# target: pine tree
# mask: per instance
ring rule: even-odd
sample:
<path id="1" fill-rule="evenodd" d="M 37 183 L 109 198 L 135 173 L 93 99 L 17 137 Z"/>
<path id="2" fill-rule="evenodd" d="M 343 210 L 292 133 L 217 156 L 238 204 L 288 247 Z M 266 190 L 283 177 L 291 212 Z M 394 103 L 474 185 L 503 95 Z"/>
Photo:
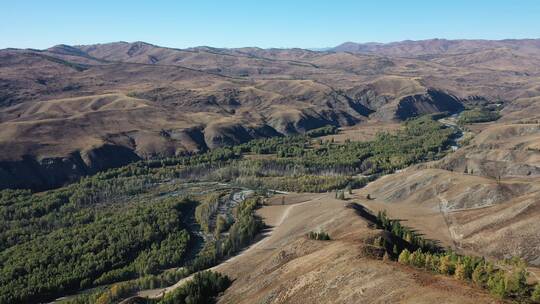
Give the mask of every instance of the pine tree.
<path id="1" fill-rule="evenodd" d="M 461 280 L 465 280 L 467 279 L 466 274 L 466 272 L 464 264 L 460 261 L 457 262 L 455 270 L 454 275 L 455 278 Z"/>
<path id="2" fill-rule="evenodd" d="M 449 255 L 445 255 L 441 258 L 439 267 L 438 272 L 442 274 L 451 274 L 451 260 Z"/>
<path id="3" fill-rule="evenodd" d="M 485 277 L 486 275 L 486 271 L 485 266 L 483 263 L 479 263 L 475 268 L 472 274 L 472 280 L 475 285 L 479 287 L 483 287 L 486 283 Z"/>
<path id="4" fill-rule="evenodd" d="M 503 274 L 499 271 L 497 271 L 490 276 L 487 282 L 487 285 L 490 292 L 494 295 L 500 298 L 502 298 L 506 297 L 507 293 L 505 285 L 505 280 Z"/>
<path id="5" fill-rule="evenodd" d="M 400 254 L 398 258 L 398 262 L 402 264 L 407 265 L 410 263 L 410 253 L 408 249 L 404 249 Z"/>
<path id="6" fill-rule="evenodd" d="M 515 269 L 510 273 L 506 275 L 505 280 L 505 286 L 506 292 L 518 295 L 524 295 L 527 291 L 527 272 L 524 267 L 520 267 Z"/>
<path id="7" fill-rule="evenodd" d="M 410 255 L 410 261 L 409 263 L 416 267 L 420 267 L 418 268 L 424 267 L 425 261 L 425 257 L 421 250 L 419 249 L 418 249 Z"/>
<path id="8" fill-rule="evenodd" d="M 427 270 L 431 270 L 432 259 L 432 255 L 430 253 L 426 253 L 425 256 L 423 268 Z"/>
<path id="9" fill-rule="evenodd" d="M 536 284 L 531 296 L 531 300 L 535 303 L 540 303 L 540 283 L 538 283 Z"/>
<path id="10" fill-rule="evenodd" d="M 438 255 L 434 255 L 432 256 L 431 265 L 431 270 L 437 272 L 440 266 L 440 259 Z"/>

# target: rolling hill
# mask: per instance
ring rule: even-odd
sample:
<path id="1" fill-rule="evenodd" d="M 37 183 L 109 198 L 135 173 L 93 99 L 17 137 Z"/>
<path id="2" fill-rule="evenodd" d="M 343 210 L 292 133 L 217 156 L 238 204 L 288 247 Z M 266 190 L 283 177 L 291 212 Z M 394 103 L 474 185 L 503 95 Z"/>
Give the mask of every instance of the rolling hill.
<path id="1" fill-rule="evenodd" d="M 13 286 L 10 299 L 51 300 L 61 296 L 82 296 L 122 290 L 117 284 L 131 284 L 150 275 L 161 283 L 140 284 L 115 300 L 136 301 L 146 296 L 157 298 L 180 287 L 196 271 L 210 267 L 233 278 L 232 286 L 219 297 L 219 303 L 394 303 L 497 303 L 490 294 L 449 271 L 438 274 L 398 263 L 398 247 L 415 246 L 414 235 L 463 255 L 483 256 L 488 262 L 518 257 L 526 261 L 532 274 L 538 273 L 540 250 L 540 69 L 540 40 L 434 40 L 381 43 L 348 43 L 326 50 L 193 47 L 188 49 L 162 47 L 143 42 L 120 42 L 90 45 L 58 45 L 44 50 L 3 49 L 0 53 L 0 188 L 29 188 L 34 191 L 2 191 L 3 236 L 6 275 L 2 288 Z M 416 234 L 400 235 L 377 223 L 376 211 L 383 211 Z M 194 240 L 182 239 L 186 257 L 174 255 L 177 245 L 171 243 L 180 222 Z M 495 120 L 486 122 L 459 120 L 471 109 L 493 112 Z M 51 277 L 65 281 L 47 282 L 46 269 L 33 267 L 49 257 L 60 258 L 49 263 L 54 270 Z M 310 240 L 308 232 L 329 232 L 331 241 Z M 157 236 L 149 237 L 140 224 L 140 211 Z M 162 252 L 176 256 L 172 261 L 151 261 Z M 68 231 L 75 252 L 61 247 Z M 317 139 L 309 131 L 329 125 L 340 128 L 326 128 Z M 194 195 L 198 198 L 181 207 L 176 200 Z M 306 134 L 302 136 L 249 142 L 254 139 Z M 109 260 L 92 254 L 95 247 L 107 253 Z M 443 112 L 456 115 L 434 115 L 410 121 L 414 117 Z M 78 246 L 80 235 L 90 240 L 88 246 Z M 94 264 L 84 262 L 87 257 L 102 268 L 93 274 Z M 218 148 L 246 143 L 236 150 Z M 126 245 L 138 248 L 117 248 L 120 238 Z M 256 236 L 263 239 L 245 249 Z M 171 219 L 171 210 L 177 210 L 178 219 Z M 116 230 L 119 217 L 125 230 Z M 539 280 L 533 274 L 528 279 L 531 284 Z M 454 256 L 455 263 L 461 263 L 463 257 Z M 157 232 L 162 224 L 171 229 Z M 115 261 L 115 253 L 125 254 Z"/>
<path id="2" fill-rule="evenodd" d="M 538 83 L 540 50 L 538 40 L 468 41 L 427 40 L 382 44 L 346 44 L 321 52 L 299 49 L 265 49 L 253 48 L 223 49 L 207 47 L 180 49 L 162 47 L 142 42 L 121 42 L 78 46 L 58 45 L 44 50 L 0 49 L 0 187 L 30 187 L 36 189 L 55 187 L 84 175 L 124 164 L 111 154 L 120 153 L 129 161 L 186 154 L 224 145 L 243 142 L 255 138 L 300 133 L 325 125 L 350 126 L 369 121 L 393 122 L 426 113 L 462 111 L 463 107 L 480 101 L 512 105 L 514 101 L 540 95 Z"/>

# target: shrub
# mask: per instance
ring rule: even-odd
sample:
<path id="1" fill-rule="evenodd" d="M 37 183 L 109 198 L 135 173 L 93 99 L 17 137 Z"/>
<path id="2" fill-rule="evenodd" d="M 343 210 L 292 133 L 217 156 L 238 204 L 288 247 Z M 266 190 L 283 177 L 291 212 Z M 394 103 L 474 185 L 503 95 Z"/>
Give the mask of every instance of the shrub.
<path id="1" fill-rule="evenodd" d="M 330 240 L 330 236 L 325 232 L 321 231 L 322 232 L 314 232 L 312 231 L 308 233 L 308 238 L 314 240 L 321 240 L 323 241 Z"/>

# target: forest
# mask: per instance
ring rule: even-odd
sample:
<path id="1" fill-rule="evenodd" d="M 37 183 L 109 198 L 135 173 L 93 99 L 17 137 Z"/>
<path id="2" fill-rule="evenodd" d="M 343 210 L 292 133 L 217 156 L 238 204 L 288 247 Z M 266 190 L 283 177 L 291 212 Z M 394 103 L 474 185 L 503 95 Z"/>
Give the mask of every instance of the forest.
<path id="1" fill-rule="evenodd" d="M 484 108 L 475 108 L 469 110 L 463 111 L 459 116 L 458 123 L 463 124 L 474 123 L 478 123 L 494 121 L 500 118 L 501 116 L 497 110 L 493 110 Z"/>
<path id="2" fill-rule="evenodd" d="M 26 190 L 0 190 L 0 303 L 26 302 L 30 303 L 44 301 L 91 287 L 104 286 L 108 290 L 118 282 L 135 280 L 137 286 L 160 286 L 194 271 L 205 269 L 232 254 L 248 244 L 265 224 L 253 214 L 263 199 L 260 195 L 247 200 L 235 209 L 234 223 L 221 221 L 219 232 L 229 231 L 226 237 L 218 233 L 215 240 L 206 242 L 197 255 L 188 254 L 196 247 L 195 234 L 200 229 L 209 230 L 204 221 L 215 208 L 215 202 L 202 199 L 203 187 L 196 188 L 197 183 L 212 182 L 226 183 L 230 187 L 243 187 L 255 190 L 264 196 L 270 190 L 305 192 L 323 192 L 361 187 L 371 180 L 414 163 L 440 158 L 445 154 L 454 131 L 435 121 L 431 115 L 404 122 L 403 128 L 396 132 L 379 134 L 372 141 L 337 143 L 316 137 L 337 133 L 336 127 L 329 126 L 300 135 L 259 139 L 235 146 L 218 148 L 203 153 L 172 158 L 146 160 L 81 178 L 78 182 L 57 189 L 36 193 Z M 133 292 L 132 285 L 117 285 L 114 293 Z M 166 272 L 166 268 L 186 266 L 187 272 Z M 195 190 L 185 190 L 187 184 Z M 252 157 L 258 155 L 269 156 L 264 158 Z"/>
<path id="3" fill-rule="evenodd" d="M 80 289 L 146 274 L 152 274 L 171 265 L 177 265 L 182 261 L 191 237 L 182 221 L 182 211 L 188 209 L 194 202 L 187 200 L 165 199 L 153 202 L 138 202 L 126 210 L 120 207 L 98 209 L 88 208 L 74 209 L 68 201 L 53 215 L 47 215 L 37 218 L 20 219 L 17 223 L 20 227 L 27 223 L 37 229 L 22 239 L 3 234 L 13 232 L 21 233 L 15 230 L 3 230 L 2 234 L 11 246 L 1 252 L 0 303 L 33 302 L 44 299 L 50 299 L 69 291 Z M 64 225 L 51 229 L 43 218 L 51 217 Z M 31 228 L 20 228 L 26 231 Z"/>
<path id="4" fill-rule="evenodd" d="M 190 281 L 196 284 L 200 283 L 205 286 L 192 286 L 176 290 L 171 295 L 164 298 L 165 303 L 209 303 L 205 297 L 202 301 L 191 299 L 186 295 L 186 291 L 205 289 L 207 284 L 217 284 L 216 290 L 222 291 L 223 286 L 229 286 L 221 283 L 228 278 L 204 270 L 216 265 L 220 262 L 243 248 L 251 242 L 264 226 L 263 222 L 253 212 L 260 206 L 261 197 L 253 197 L 242 202 L 234 211 L 234 222 L 228 231 L 227 235 L 216 235 L 216 239 L 209 240 L 198 254 L 181 268 L 167 270 L 159 274 L 148 274 L 135 279 L 113 284 L 109 287 L 99 289 L 91 293 L 86 293 L 64 302 L 68 304 L 112 303 L 133 295 L 142 290 L 169 286 L 194 273 L 196 278 L 202 274 L 204 280 L 198 280 Z M 149 304 L 155 301 L 148 301 Z"/>
<path id="5" fill-rule="evenodd" d="M 231 284 L 231 280 L 226 276 L 221 275 L 221 274 L 209 271 L 206 271 L 195 274 L 193 279 L 164 297 L 158 304 L 178 304 L 176 303 L 184 304 L 208 304 L 215 303 L 215 298 L 219 293 L 223 291 Z"/>
<path id="6" fill-rule="evenodd" d="M 425 116 L 405 122 L 402 129 L 394 133 L 380 133 L 374 140 L 361 142 L 334 143 L 329 140 L 323 142 L 304 135 L 258 139 L 237 146 L 218 148 L 202 154 L 166 159 L 143 161 L 95 175 L 96 178 L 104 178 L 137 176 L 152 179 L 180 179 L 184 181 L 194 181 L 207 180 L 225 182 L 252 188 L 261 188 L 300 192 L 324 192 L 344 187 L 348 185 L 359 187 L 370 181 L 359 175 L 376 177 L 383 174 L 391 173 L 415 163 L 437 159 L 445 155 L 451 139 L 455 131 L 434 120 L 432 116 Z M 258 154 L 271 156 L 261 159 L 249 157 Z M 303 180 L 297 182 L 298 177 Z"/>

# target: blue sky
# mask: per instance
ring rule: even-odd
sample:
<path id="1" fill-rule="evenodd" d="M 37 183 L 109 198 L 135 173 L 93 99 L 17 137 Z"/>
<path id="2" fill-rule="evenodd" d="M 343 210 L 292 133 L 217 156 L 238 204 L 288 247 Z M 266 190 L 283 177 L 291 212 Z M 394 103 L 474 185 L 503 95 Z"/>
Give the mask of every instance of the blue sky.
<path id="1" fill-rule="evenodd" d="M 540 38 L 540 0 L 488 0 L 450 1 L 440 0 L 422 1 L 418 0 L 386 1 L 319 1 L 315 0 L 263 1 L 259 0 L 247 1 L 224 0 L 220 1 L 158 1 L 143 1 L 97 0 L 91 1 L 39 0 L 0 0 L 0 48 L 12 47 L 23 48 L 46 48 L 56 44 L 86 44 L 119 41 L 144 41 L 160 45 L 180 48 L 204 45 L 219 47 L 257 46 L 262 47 L 300 47 L 309 48 L 333 46 L 346 41 L 365 42 L 384 42 L 436 38 L 467 39 Z"/>

